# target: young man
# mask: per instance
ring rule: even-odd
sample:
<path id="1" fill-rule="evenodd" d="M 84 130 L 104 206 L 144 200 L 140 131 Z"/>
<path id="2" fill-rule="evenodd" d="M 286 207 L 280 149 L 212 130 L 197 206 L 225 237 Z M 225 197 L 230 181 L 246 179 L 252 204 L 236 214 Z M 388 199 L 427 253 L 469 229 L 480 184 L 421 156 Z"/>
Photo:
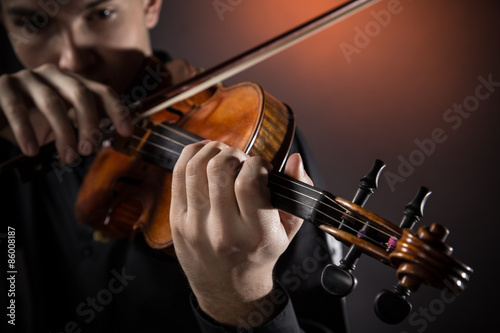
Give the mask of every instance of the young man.
<path id="1" fill-rule="evenodd" d="M 266 182 L 270 167 L 266 161 L 245 154 L 222 143 L 205 141 L 185 148 L 174 170 L 170 222 L 178 261 L 148 247 L 140 236 L 133 242 L 118 240 L 102 243 L 92 240 L 93 230 L 76 222 L 73 215 L 74 202 L 80 183 L 92 161 L 97 144 L 92 138 L 102 118 L 110 118 L 120 135 L 129 136 L 132 131 L 131 117 L 122 100 L 145 61 L 153 55 L 148 32 L 158 22 L 161 0 L 53 0 L 0 0 L 2 21 L 17 56 L 26 69 L 0 78 L 0 136 L 11 143 L 2 142 L 1 160 L 15 155 L 17 145 L 24 155 L 36 156 L 43 144 L 54 141 L 62 162 L 72 166 L 63 176 L 51 171 L 26 183 L 2 179 L 2 190 L 9 193 L 4 202 L 9 209 L 5 224 L 15 227 L 17 236 L 16 259 L 20 281 L 16 286 L 16 326 L 28 331 L 77 332 L 113 331 L 150 332 L 221 332 L 252 329 L 256 332 L 299 332 L 299 325 L 311 331 L 324 331 L 326 326 L 340 333 L 345 330 L 341 302 L 329 298 L 319 287 L 321 268 L 331 261 L 324 235 L 309 224 L 301 226 L 300 220 L 271 208 Z M 157 72 L 165 85 L 182 81 L 190 75 L 190 68 L 182 61 L 177 60 L 166 63 L 167 70 Z M 287 162 L 286 173 L 306 182 L 310 182 L 299 155 L 292 155 Z M 296 149 L 303 147 L 296 141 Z"/>

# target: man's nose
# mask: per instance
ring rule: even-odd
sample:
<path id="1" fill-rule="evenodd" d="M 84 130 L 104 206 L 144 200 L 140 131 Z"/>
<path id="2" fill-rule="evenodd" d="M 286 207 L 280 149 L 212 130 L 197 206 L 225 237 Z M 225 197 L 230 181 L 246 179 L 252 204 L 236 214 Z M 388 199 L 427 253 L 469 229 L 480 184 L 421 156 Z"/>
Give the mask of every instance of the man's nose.
<path id="1" fill-rule="evenodd" d="M 63 36 L 59 59 L 58 62 L 59 68 L 73 72 L 85 74 L 96 61 L 96 55 L 89 44 L 76 34 L 70 31 L 66 31 Z"/>

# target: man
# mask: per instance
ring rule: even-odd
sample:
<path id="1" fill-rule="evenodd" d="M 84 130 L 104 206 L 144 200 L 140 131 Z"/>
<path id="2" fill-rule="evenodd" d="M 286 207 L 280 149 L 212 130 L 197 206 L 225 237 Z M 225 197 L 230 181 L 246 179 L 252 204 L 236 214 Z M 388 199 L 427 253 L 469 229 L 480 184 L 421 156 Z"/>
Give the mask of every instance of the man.
<path id="1" fill-rule="evenodd" d="M 17 238 L 17 264 L 22 275 L 17 290 L 17 325 L 27 330 L 69 332 L 120 331 L 153 332 L 221 332 L 252 329 L 257 332 L 299 332 L 299 326 L 310 331 L 324 331 L 326 325 L 338 331 L 345 330 L 341 304 L 319 289 L 320 268 L 330 260 L 323 234 L 309 224 L 301 226 L 299 219 L 271 209 L 266 181 L 271 167 L 262 159 L 248 156 L 219 142 L 206 141 L 188 146 L 183 152 L 174 170 L 170 222 L 178 261 L 148 247 L 140 236 L 133 242 L 122 240 L 100 243 L 93 240 L 93 230 L 74 221 L 73 207 L 78 187 L 88 168 L 99 143 L 92 137 L 102 119 L 110 119 L 121 136 L 129 136 L 133 130 L 131 118 L 122 100 L 146 60 L 153 56 L 148 31 L 158 22 L 161 0 L 73 0 L 67 1 L 1 0 L 1 18 L 17 56 L 26 69 L 0 78 L 0 135 L 29 156 L 37 155 L 42 145 L 54 141 L 62 163 L 71 166 L 63 176 L 53 171 L 22 184 L 6 179 L 3 189 L 9 189 L 9 196 L 4 202 L 9 209 L 5 223 L 15 225 Z M 160 71 L 163 85 L 179 82 L 191 75 L 190 67 L 182 61 L 176 60 L 167 63 L 168 72 Z M 292 155 L 287 163 L 286 173 L 306 182 L 310 182 L 299 155 Z M 1 159 L 12 156 L 14 148 L 3 143 Z M 304 270 L 303 266 L 307 259 L 313 260 L 315 269 Z M 21 321 L 24 315 L 30 322 Z M 292 304 L 285 289 L 291 294 Z"/>

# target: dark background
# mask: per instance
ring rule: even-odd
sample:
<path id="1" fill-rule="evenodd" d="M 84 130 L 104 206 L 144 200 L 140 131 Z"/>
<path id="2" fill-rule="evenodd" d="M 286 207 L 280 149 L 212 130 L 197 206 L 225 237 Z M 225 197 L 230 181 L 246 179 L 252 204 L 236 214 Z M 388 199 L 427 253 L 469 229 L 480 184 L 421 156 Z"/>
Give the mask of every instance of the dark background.
<path id="1" fill-rule="evenodd" d="M 368 208 L 396 223 L 401 219 L 403 208 L 413 197 L 422 184 L 434 191 L 426 205 L 423 224 L 442 223 L 451 230 L 448 242 L 455 250 L 455 256 L 475 269 L 469 288 L 455 301 L 445 304 L 439 291 L 424 286 L 410 298 L 414 305 L 414 323 L 407 321 L 395 326 L 385 325 L 376 318 L 372 309 L 373 296 L 382 288 L 389 288 L 395 281 L 394 271 L 368 258 L 362 258 L 356 271 L 360 283 L 347 302 L 352 332 L 417 332 L 422 333 L 483 331 L 494 326 L 499 293 L 495 286 L 496 278 L 498 221 L 495 206 L 499 196 L 498 150 L 496 146 L 500 138 L 496 127 L 499 120 L 500 87 L 496 87 L 455 129 L 442 118 L 450 107 L 470 99 L 480 82 L 478 76 L 500 83 L 500 22 L 498 18 L 500 3 L 494 0 L 469 1 L 463 0 L 384 0 L 282 53 L 227 81 L 228 85 L 247 80 L 260 83 L 264 89 L 293 108 L 299 127 L 307 139 L 324 175 L 328 191 L 350 200 L 360 180 L 377 157 L 387 163 L 385 174 L 398 174 L 402 160 L 419 155 L 415 140 L 428 141 L 435 129 L 441 129 L 447 140 L 436 144 L 433 152 L 424 156 L 402 182 L 390 185 L 385 175 L 380 178 L 380 187 L 367 204 Z M 160 24 L 153 32 L 154 47 L 168 50 L 173 57 L 185 58 L 197 67 L 209 68 L 345 1 L 252 0 L 165 1 Z M 371 35 L 356 52 L 346 56 L 341 47 L 356 46 L 356 36 L 367 29 Z M 398 9 L 383 26 L 378 24 L 372 12 L 378 13 L 392 6 Z M 0 70 L 12 61 L 3 45 L 0 54 Z M 225 5 L 226 11 L 217 13 L 214 4 Z M 432 315 L 427 319 L 418 313 L 426 310 Z"/>
<path id="2" fill-rule="evenodd" d="M 388 163 L 384 173 L 398 174 L 400 156 L 407 160 L 418 149 L 414 140 L 431 139 L 433 130 L 441 127 L 447 138 L 404 179 L 391 187 L 383 175 L 376 193 L 366 207 L 399 224 L 404 206 L 411 200 L 422 184 L 434 191 L 427 203 L 421 224 L 442 223 L 450 229 L 448 240 L 457 258 L 474 268 L 475 272 L 465 293 L 449 304 L 442 303 L 440 291 L 425 287 L 411 297 L 417 314 L 414 322 L 391 326 L 381 323 L 372 312 L 373 296 L 382 288 L 389 288 L 395 282 L 394 271 L 366 257 L 361 259 L 356 273 L 360 284 L 347 301 L 352 332 L 458 332 L 481 331 L 494 325 L 499 293 L 495 285 L 496 279 L 498 220 L 497 209 L 499 177 L 498 162 L 500 86 L 485 100 L 455 130 L 451 126 L 457 123 L 443 120 L 446 110 L 474 95 L 479 75 L 500 83 L 500 19 L 500 2 L 492 0 L 471 1 L 459 0 L 394 0 L 380 2 L 282 53 L 227 81 L 228 85 L 247 80 L 258 82 L 267 91 L 293 108 L 299 127 L 307 139 L 325 177 L 328 190 L 337 195 L 351 199 L 360 180 L 377 157 Z M 186 0 L 165 2 L 159 27 L 153 31 L 154 46 L 168 50 L 175 57 L 185 58 L 197 67 L 209 68 L 297 25 L 345 1 L 249 0 Z M 372 29 L 369 43 L 347 59 L 340 45 L 354 45 L 356 29 Z M 377 31 L 371 11 L 387 10 L 392 3 L 399 12 L 392 15 L 389 23 Z M 428 309 L 432 320 L 423 320 L 419 308 Z M 213 3 L 226 5 L 226 11 L 218 14 Z"/>

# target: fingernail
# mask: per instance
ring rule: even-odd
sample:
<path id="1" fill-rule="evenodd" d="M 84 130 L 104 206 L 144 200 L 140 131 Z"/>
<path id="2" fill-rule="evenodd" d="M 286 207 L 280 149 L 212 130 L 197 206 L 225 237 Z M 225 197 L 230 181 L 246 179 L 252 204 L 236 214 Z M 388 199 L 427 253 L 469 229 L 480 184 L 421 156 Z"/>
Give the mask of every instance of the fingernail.
<path id="1" fill-rule="evenodd" d="M 273 164 L 270 162 L 266 160 L 265 162 L 267 162 L 264 165 L 267 170 L 269 173 L 272 172 L 272 171 L 274 168 Z"/>
<path id="2" fill-rule="evenodd" d="M 124 121 L 120 123 L 117 123 L 115 127 L 120 135 L 127 136 L 131 135 L 133 131 L 133 126 L 130 122 L 126 121 Z"/>
<path id="3" fill-rule="evenodd" d="M 28 156 L 33 156 L 37 154 L 38 150 L 38 146 L 35 142 L 31 141 L 29 141 L 28 143 L 27 141 L 25 148 L 26 146 L 26 151 Z"/>
<path id="4" fill-rule="evenodd" d="M 133 126 L 131 121 L 125 121 L 123 127 L 124 131 L 128 134 L 132 134 L 133 130 Z"/>
<path id="5" fill-rule="evenodd" d="M 65 152 L 65 158 L 64 162 L 69 164 L 74 162 L 77 159 L 78 155 L 72 148 L 67 148 Z"/>
<path id="6" fill-rule="evenodd" d="M 305 175 L 305 171 L 302 157 L 299 152 L 298 154 L 299 162 L 299 173 L 301 178 L 303 178 Z"/>
<path id="7" fill-rule="evenodd" d="M 92 152 L 92 144 L 87 140 L 83 140 L 81 141 L 80 141 L 78 149 L 79 149 L 80 154 L 84 155 L 86 156 L 91 154 Z"/>

